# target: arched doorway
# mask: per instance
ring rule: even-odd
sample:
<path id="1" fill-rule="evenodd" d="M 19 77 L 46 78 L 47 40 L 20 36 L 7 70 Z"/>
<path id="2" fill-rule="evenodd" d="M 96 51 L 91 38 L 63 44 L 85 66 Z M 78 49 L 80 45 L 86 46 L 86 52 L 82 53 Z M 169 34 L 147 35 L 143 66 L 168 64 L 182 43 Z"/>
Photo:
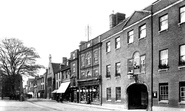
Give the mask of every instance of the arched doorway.
<path id="1" fill-rule="evenodd" d="M 148 105 L 148 95 L 147 88 L 144 84 L 140 84 L 136 83 L 131 85 L 127 88 L 128 104 L 128 109 L 146 109 Z"/>

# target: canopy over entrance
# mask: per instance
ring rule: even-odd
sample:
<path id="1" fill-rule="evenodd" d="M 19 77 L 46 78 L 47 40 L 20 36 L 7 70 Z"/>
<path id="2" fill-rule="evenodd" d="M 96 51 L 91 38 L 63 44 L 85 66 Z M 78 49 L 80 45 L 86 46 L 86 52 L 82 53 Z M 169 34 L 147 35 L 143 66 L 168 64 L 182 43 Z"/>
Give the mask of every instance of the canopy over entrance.
<path id="1" fill-rule="evenodd" d="M 64 82 L 66 83 L 62 83 L 57 91 L 57 93 L 65 93 L 65 92 L 68 87 L 70 83 L 71 82 Z"/>

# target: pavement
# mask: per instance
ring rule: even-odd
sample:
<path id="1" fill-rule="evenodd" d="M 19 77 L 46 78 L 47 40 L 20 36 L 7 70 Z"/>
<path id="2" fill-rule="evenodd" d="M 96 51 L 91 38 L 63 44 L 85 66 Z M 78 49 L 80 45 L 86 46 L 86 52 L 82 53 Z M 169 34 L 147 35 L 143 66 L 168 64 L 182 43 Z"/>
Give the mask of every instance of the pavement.
<path id="1" fill-rule="evenodd" d="M 69 110 L 70 111 L 74 111 L 72 110 L 76 111 L 78 110 L 79 111 L 129 111 L 126 109 L 121 109 L 117 107 L 108 106 L 96 105 L 88 104 L 84 104 L 69 102 L 58 103 L 57 101 L 49 99 L 42 99 L 33 98 L 26 100 L 31 103 L 39 105 L 44 107 L 48 107 L 47 105 L 49 104 L 49 108 L 50 106 L 52 109 L 65 111 Z M 147 111 L 145 110 L 132 110 L 135 111 Z"/>

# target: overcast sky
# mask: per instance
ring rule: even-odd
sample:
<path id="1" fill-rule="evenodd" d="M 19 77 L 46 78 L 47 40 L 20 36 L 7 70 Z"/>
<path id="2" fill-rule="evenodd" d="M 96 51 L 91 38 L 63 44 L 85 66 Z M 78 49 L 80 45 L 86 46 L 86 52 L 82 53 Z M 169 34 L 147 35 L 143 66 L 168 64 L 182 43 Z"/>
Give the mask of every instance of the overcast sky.
<path id="1" fill-rule="evenodd" d="M 157 0 L 0 0 L 0 39 L 13 37 L 22 40 L 26 46 L 34 47 L 41 57 L 38 61 L 38 63 L 48 67 L 49 58 L 49 54 L 53 55 L 52 56 L 52 61 L 56 63 L 62 63 L 62 57 L 69 57 L 71 52 L 79 48 L 80 41 L 86 41 L 87 39 L 86 32 L 86 28 L 88 24 L 91 28 L 91 34 L 90 39 L 91 39 L 109 30 L 109 16 L 114 10 L 114 13 L 118 12 L 125 13 L 128 18 L 134 11 L 143 9 L 152 3 Z M 44 73 L 43 69 L 40 74 Z"/>

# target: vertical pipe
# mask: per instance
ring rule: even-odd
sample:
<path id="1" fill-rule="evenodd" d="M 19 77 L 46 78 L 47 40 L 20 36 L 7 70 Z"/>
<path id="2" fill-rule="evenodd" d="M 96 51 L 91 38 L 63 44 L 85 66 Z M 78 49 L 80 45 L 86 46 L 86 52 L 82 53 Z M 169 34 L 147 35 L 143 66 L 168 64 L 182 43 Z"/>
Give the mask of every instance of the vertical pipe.
<path id="1" fill-rule="evenodd" d="M 155 4 L 152 4 L 151 7 L 151 111 L 152 111 L 153 103 L 153 5 Z"/>

